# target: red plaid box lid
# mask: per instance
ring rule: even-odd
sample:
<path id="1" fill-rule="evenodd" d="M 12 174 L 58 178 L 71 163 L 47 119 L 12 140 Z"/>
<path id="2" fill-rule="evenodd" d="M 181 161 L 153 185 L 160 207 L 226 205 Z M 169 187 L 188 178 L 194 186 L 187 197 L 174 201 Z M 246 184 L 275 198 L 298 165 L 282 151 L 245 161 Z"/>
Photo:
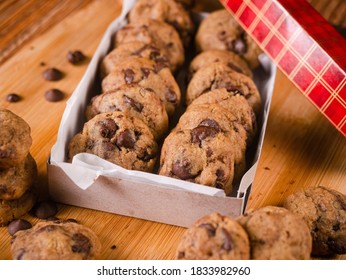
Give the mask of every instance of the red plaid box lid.
<path id="1" fill-rule="evenodd" d="M 237 20 L 247 32 L 260 46 L 280 69 L 340 132 L 346 137 L 346 41 L 311 5 L 305 0 L 219 0 L 225 7 Z"/>

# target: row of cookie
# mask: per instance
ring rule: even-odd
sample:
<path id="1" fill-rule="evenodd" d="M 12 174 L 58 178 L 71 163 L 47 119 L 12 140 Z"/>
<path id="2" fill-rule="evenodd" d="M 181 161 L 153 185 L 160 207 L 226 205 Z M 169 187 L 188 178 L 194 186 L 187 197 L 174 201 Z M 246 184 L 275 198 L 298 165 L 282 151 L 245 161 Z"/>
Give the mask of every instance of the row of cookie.
<path id="1" fill-rule="evenodd" d="M 20 117 L 9 110 L 0 108 L 0 125 L 1 129 L 0 134 L 0 226 L 4 226 L 13 220 L 20 217 L 25 214 L 33 207 L 35 200 L 35 195 L 32 189 L 37 177 L 37 166 L 35 161 L 29 152 L 32 142 L 30 126 Z"/>
<path id="2" fill-rule="evenodd" d="M 185 52 L 182 41 L 176 29 L 171 25 L 163 21 L 170 21 L 166 18 L 160 18 L 152 19 L 143 15 L 140 19 L 133 15 L 140 12 L 137 7 L 142 7 L 143 1 L 138 1 L 128 16 L 130 22 L 115 33 L 114 40 L 114 49 L 102 60 L 100 69 L 102 93 L 92 99 L 86 110 L 87 121 L 84 126 L 83 131 L 74 136 L 69 145 L 69 160 L 78 153 L 83 152 L 92 153 L 121 166 L 127 169 L 131 169 L 152 172 L 158 156 L 158 142 L 168 133 L 169 121 L 174 114 L 181 100 L 181 92 L 172 72 L 177 70 L 185 61 Z M 159 12 L 164 5 L 175 6 L 185 18 L 190 16 L 180 5 L 173 1 L 156 1 L 155 6 Z"/>
<path id="3" fill-rule="evenodd" d="M 215 213 L 202 217 L 194 222 L 192 226 L 185 231 L 178 245 L 176 252 L 176 259 L 240 259 L 283 260 L 306 259 L 320 257 L 324 258 L 334 254 L 346 254 L 346 248 L 346 196 L 338 191 L 324 187 L 318 186 L 299 191 L 288 196 L 281 207 L 273 206 L 268 206 L 254 210 L 250 210 L 235 219 Z"/>

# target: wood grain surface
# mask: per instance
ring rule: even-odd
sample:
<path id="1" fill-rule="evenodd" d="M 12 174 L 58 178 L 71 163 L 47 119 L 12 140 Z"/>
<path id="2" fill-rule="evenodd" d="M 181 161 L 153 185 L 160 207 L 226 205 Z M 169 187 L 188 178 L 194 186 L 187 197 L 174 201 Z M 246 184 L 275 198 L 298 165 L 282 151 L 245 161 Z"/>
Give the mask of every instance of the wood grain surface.
<path id="1" fill-rule="evenodd" d="M 33 144 L 30 150 L 38 165 L 39 171 L 38 185 L 45 196 L 47 185 L 46 162 L 53 144 L 55 143 L 60 121 L 68 98 L 79 82 L 108 24 L 117 17 L 121 8 L 121 0 L 60 1 L 21 1 L 8 0 L 0 2 L 0 107 L 7 108 L 25 119 L 32 129 Z M 257 208 L 267 205 L 280 205 L 285 197 L 295 191 L 311 186 L 322 185 L 346 193 L 346 140 L 304 97 L 282 73 L 278 71 L 264 144 L 257 172 L 248 203 L 248 208 Z M 174 259 L 176 246 L 185 229 L 183 228 L 66 205 L 59 205 L 58 218 L 74 218 L 93 229 L 102 241 L 103 247 L 101 259 Z M 346 9 L 346 0 L 315 0 L 310 2 L 332 23 L 346 27 L 345 13 Z M 11 259 L 10 237 L 5 226 L 0 231 L 0 259 Z M 87 56 L 87 61 L 81 65 L 75 66 L 67 62 L 66 57 L 67 51 L 80 48 Z M 61 81 L 53 82 L 45 81 L 42 77 L 42 72 L 48 67 L 55 67 L 64 72 L 64 77 Z M 51 88 L 59 88 L 66 94 L 63 101 L 52 103 L 44 100 L 44 92 Z M 9 92 L 16 92 L 24 98 L 19 103 L 9 103 L 4 100 Z M 27 215 L 23 217 L 35 224 L 39 220 Z M 336 259 L 346 259 L 346 256 L 335 256 Z"/>

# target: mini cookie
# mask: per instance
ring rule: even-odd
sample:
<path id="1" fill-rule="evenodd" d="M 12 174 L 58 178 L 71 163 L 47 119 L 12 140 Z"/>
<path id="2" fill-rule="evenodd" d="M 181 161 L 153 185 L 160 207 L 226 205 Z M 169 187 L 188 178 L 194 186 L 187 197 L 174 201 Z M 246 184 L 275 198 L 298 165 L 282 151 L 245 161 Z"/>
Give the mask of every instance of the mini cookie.
<path id="1" fill-rule="evenodd" d="M 147 44 L 151 44 L 168 54 L 169 63 L 170 67 L 177 69 L 184 63 L 185 59 L 185 53 L 183 45 L 178 33 L 172 26 L 162 21 L 150 19 L 143 19 L 143 20 L 128 24 L 116 32 L 115 37 L 115 46 L 117 47 L 121 44 L 135 41 L 137 42 L 139 41 Z"/>
<path id="2" fill-rule="evenodd" d="M 34 183 L 37 177 L 37 166 L 35 161 L 29 153 L 27 158 L 21 163 L 17 166 L 6 169 L 0 169 L 0 200 L 8 200 L 19 199 Z"/>
<path id="3" fill-rule="evenodd" d="M 167 66 L 174 72 L 176 69 L 169 64 L 168 55 L 164 50 L 161 50 L 155 46 L 151 44 L 147 44 L 139 41 L 135 42 L 131 42 L 122 44 L 117 47 L 107 54 L 101 62 L 100 70 L 101 72 L 101 78 L 103 78 L 107 75 L 112 72 L 115 67 L 125 59 L 132 56 L 137 57 L 143 57 L 152 60 L 158 64 L 161 64 Z"/>
<path id="4" fill-rule="evenodd" d="M 194 28 L 194 26 L 189 14 L 182 5 L 173 0 L 138 0 L 129 14 L 129 19 L 130 23 L 136 22 L 143 19 L 151 19 L 163 21 L 171 25 L 176 29 L 180 36 L 183 42 L 186 47 L 189 45 Z"/>
<path id="5" fill-rule="evenodd" d="M 240 73 L 245 75 L 253 79 L 253 74 L 246 61 L 241 57 L 235 53 L 231 51 L 221 50 L 216 50 L 207 50 L 202 52 L 193 58 L 189 66 L 189 75 L 190 79 L 198 70 L 216 62 L 222 62 L 233 70 Z"/>
<path id="6" fill-rule="evenodd" d="M 159 175 L 171 177 L 221 189 L 223 189 L 228 196 L 231 193 L 234 173 L 234 158 L 231 140 L 212 127 L 202 126 L 189 130 L 185 130 L 173 131 L 166 137 L 161 150 L 160 167 Z"/>
<path id="7" fill-rule="evenodd" d="M 181 260 L 204 260 L 208 259 L 231 260 L 248 260 L 250 257 L 250 252 L 249 239 L 244 229 L 240 226 L 238 222 L 226 216 L 221 215 L 217 213 L 213 213 L 199 219 L 190 227 L 184 233 L 177 248 L 176 259 Z"/>
<path id="8" fill-rule="evenodd" d="M 257 129 L 256 117 L 254 112 L 244 97 L 240 95 L 236 95 L 230 94 L 226 89 L 222 88 L 220 89 L 216 89 L 201 95 L 198 97 L 189 105 L 188 110 L 194 106 L 199 106 L 203 104 L 216 104 L 223 107 L 229 111 L 237 118 L 237 122 L 242 125 L 247 133 L 247 142 L 249 146 L 255 136 Z"/>
<path id="9" fill-rule="evenodd" d="M 142 87 L 153 89 L 158 95 L 164 104 L 169 117 L 173 115 L 181 100 L 181 93 L 178 85 L 169 68 L 145 58 L 129 57 L 115 67 L 111 73 L 102 80 L 102 91 L 105 92 L 116 89 L 125 84 L 137 84 Z"/>
<path id="10" fill-rule="evenodd" d="M 0 109 L 0 168 L 9 168 L 18 165 L 25 160 L 29 152 L 30 147 L 32 143 L 31 133 L 31 129 L 29 125 L 22 118 L 10 111 L 6 109 Z"/>
<path id="11" fill-rule="evenodd" d="M 261 97 L 258 90 L 256 85 L 252 79 L 247 76 L 240 73 L 236 72 L 224 64 L 220 62 L 216 62 L 209 65 L 204 68 L 199 69 L 195 74 L 188 85 L 187 89 L 186 98 L 186 102 L 188 105 L 195 99 L 199 96 L 209 91 L 220 88 L 226 88 L 228 92 L 235 94 L 243 95 L 253 109 L 256 115 L 258 115 L 261 109 Z"/>
<path id="12" fill-rule="evenodd" d="M 86 114 L 87 119 L 89 120 L 97 114 L 109 112 L 119 111 L 138 118 L 142 120 L 147 124 L 155 138 L 157 140 L 161 139 L 168 131 L 168 116 L 164 105 L 156 92 L 149 88 L 144 88 L 137 85 L 125 85 L 115 90 L 106 92 L 100 95 L 93 97 L 90 103 L 87 107 Z"/>
<path id="13" fill-rule="evenodd" d="M 259 64 L 258 57 L 262 52 L 256 42 L 250 37 L 247 34 L 228 11 L 223 9 L 210 13 L 201 23 L 199 27 L 195 38 L 196 48 L 200 51 L 215 49 L 232 51 L 244 58 L 252 69 L 256 68 Z"/>
<path id="14" fill-rule="evenodd" d="M 313 239 L 313 245 L 312 254 L 315 256 L 324 256 L 332 254 L 346 254 L 346 196 L 340 192 L 320 186 L 317 187 L 309 188 L 295 193 L 289 196 L 285 201 L 283 206 L 303 218 L 308 225 Z"/>
<path id="15" fill-rule="evenodd" d="M 72 139 L 69 145 L 69 159 L 72 160 L 73 156 L 79 153 L 91 153 L 111 162 L 119 165 L 126 169 L 152 172 L 156 161 L 158 150 L 158 146 L 148 126 L 141 120 L 135 117 L 126 114 L 122 112 L 112 112 L 110 113 L 104 113 L 97 115 L 92 119 L 85 123 L 82 132 L 75 135 Z"/>
<path id="16" fill-rule="evenodd" d="M 11 246 L 12 258 L 15 260 L 93 260 L 99 258 L 101 249 L 101 243 L 95 233 L 89 228 L 76 222 L 56 220 L 57 221 L 46 221 L 37 223 L 35 226 L 29 229 L 16 232 L 13 237 Z"/>
<path id="17" fill-rule="evenodd" d="M 238 182 L 243 175 L 246 167 L 245 155 L 247 138 L 245 129 L 238 122 L 236 116 L 224 108 L 217 104 L 201 104 L 198 106 L 189 106 L 186 112 L 181 116 L 175 130 L 192 129 L 199 127 L 212 127 L 219 133 L 223 134 L 230 139 L 234 155 L 234 181 Z"/>
<path id="18" fill-rule="evenodd" d="M 248 234 L 250 240 L 251 254 L 251 259 L 274 260 L 289 260 L 310 259 L 310 257 L 312 246 L 312 241 L 309 229 L 303 219 L 284 208 L 272 206 L 267 206 L 259 209 L 250 211 L 239 217 L 237 221 L 241 224 Z"/>
<path id="19" fill-rule="evenodd" d="M 29 189 L 29 190 L 25 192 L 22 196 L 17 199 L 11 200 L 1 200 L 0 198 L 0 226 L 4 226 L 6 225 L 13 220 L 17 219 L 24 215 L 29 211 L 30 211 L 34 204 L 36 200 L 36 198 L 33 192 Z"/>

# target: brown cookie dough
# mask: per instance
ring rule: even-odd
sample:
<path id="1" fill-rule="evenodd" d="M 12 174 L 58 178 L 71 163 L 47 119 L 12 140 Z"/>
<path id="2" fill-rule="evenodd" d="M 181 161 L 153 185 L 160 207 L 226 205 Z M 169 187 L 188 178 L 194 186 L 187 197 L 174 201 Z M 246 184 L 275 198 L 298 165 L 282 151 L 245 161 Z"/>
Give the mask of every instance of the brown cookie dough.
<path id="1" fill-rule="evenodd" d="M 250 210 L 243 215 L 237 218 L 237 220 L 243 227 L 246 231 L 250 239 L 251 255 L 251 259 L 268 260 L 297 260 L 310 259 L 310 257 L 312 246 L 312 241 L 309 229 L 303 219 L 284 208 L 273 206 L 268 206 L 255 210 Z"/>
<path id="2" fill-rule="evenodd" d="M 243 126 L 238 123 L 236 116 L 218 104 L 201 104 L 198 106 L 189 106 L 186 112 L 181 116 L 175 129 L 177 130 L 188 129 L 194 129 L 198 127 L 212 127 L 219 133 L 224 134 L 232 142 L 231 146 L 234 156 L 234 182 L 238 182 L 243 175 L 246 167 L 246 163 L 245 154 L 247 146 L 246 145 L 247 139 L 246 132 Z"/>
<path id="3" fill-rule="evenodd" d="M 216 62 L 222 62 L 233 70 L 237 72 L 241 73 L 253 79 L 253 74 L 246 61 L 241 57 L 235 53 L 231 51 L 223 50 L 217 50 L 213 49 L 211 50 L 207 50 L 200 53 L 194 57 L 189 66 L 189 75 L 190 79 L 198 70 Z"/>
<path id="4" fill-rule="evenodd" d="M 15 219 L 17 219 L 24 215 L 29 211 L 30 211 L 34 204 L 36 200 L 36 197 L 30 188 L 29 190 L 25 192 L 22 196 L 17 199 L 11 200 L 1 200 L 0 198 L 0 226 L 4 226 L 8 224 L 10 222 Z"/>
<path id="5" fill-rule="evenodd" d="M 346 254 L 346 196 L 338 191 L 329 188 L 318 186 L 299 191 L 289 196 L 285 201 L 283 205 L 286 208 L 303 218 L 309 227 L 313 240 L 313 245 L 312 254 L 315 256 L 326 256 L 332 254 Z"/>
<path id="6" fill-rule="evenodd" d="M 29 152 L 32 142 L 31 133 L 31 129 L 25 120 L 9 110 L 5 109 L 0 109 L 0 168 L 9 168 L 18 165 L 25 160 Z"/>
<path id="7" fill-rule="evenodd" d="M 262 51 L 254 40 L 250 37 L 248 35 L 228 11 L 224 9 L 220 9 L 211 13 L 201 22 L 196 34 L 195 41 L 197 50 L 202 51 L 214 49 L 233 51 L 245 59 L 252 69 L 256 68 L 259 64 L 258 56 L 262 53 Z"/>
<path id="8" fill-rule="evenodd" d="M 69 153 L 68 151 L 69 160 L 72 160 L 73 156 L 79 153 L 91 153 L 111 162 L 119 165 L 126 169 L 152 172 L 156 161 L 158 150 L 158 146 L 148 126 L 141 120 L 135 117 L 126 114 L 122 112 L 113 112 L 111 113 L 102 113 L 97 115 L 92 119 L 85 123 L 82 132 L 75 135 L 71 140 L 69 144 Z"/>
<path id="9" fill-rule="evenodd" d="M 154 90 L 165 105 L 166 110 L 169 116 L 173 115 L 181 100 L 181 94 L 180 89 L 176 81 L 169 68 L 160 65 L 151 60 L 145 58 L 129 57 L 115 67 L 111 73 L 102 80 L 102 91 L 105 92 L 114 90 L 125 84 L 137 84 L 142 87 Z"/>
<path id="10" fill-rule="evenodd" d="M 132 85 L 124 85 L 117 89 L 116 90 L 108 91 L 100 95 L 93 97 L 86 110 L 86 116 L 88 120 L 101 113 L 119 111 L 138 118 L 142 120 L 147 124 L 155 138 L 157 140 L 161 139 L 168 131 L 168 116 L 165 107 L 158 94 L 149 88 L 144 88 L 134 84 Z"/>
<path id="11" fill-rule="evenodd" d="M 173 131 L 166 137 L 162 147 L 160 161 L 160 167 L 159 174 L 165 176 L 171 177 L 221 189 L 223 189 L 228 196 L 231 193 L 234 173 L 234 159 L 232 143 L 229 138 L 222 134 L 212 127 L 202 126 L 189 130 L 185 130 Z"/>
<path id="12" fill-rule="evenodd" d="M 35 161 L 29 153 L 27 158 L 21 163 L 17 166 L 5 169 L 0 168 L 0 200 L 8 200 L 19 199 L 34 183 L 37 177 L 37 166 Z"/>
<path id="13" fill-rule="evenodd" d="M 226 216 L 221 215 L 217 213 L 213 213 L 203 217 L 194 222 L 194 224 L 184 232 L 176 251 L 176 259 L 181 260 L 204 260 L 208 259 L 231 260 L 246 260 L 250 258 L 250 252 L 249 239 L 244 229 L 240 226 L 238 222 Z"/>
<path id="14" fill-rule="evenodd" d="M 93 260 L 99 258 L 101 250 L 101 243 L 98 237 L 90 228 L 72 221 L 65 221 L 58 220 L 54 221 L 46 221 L 37 223 L 35 226 L 29 229 L 16 232 L 13 237 L 11 246 L 12 258 L 15 260 Z"/>
<path id="15" fill-rule="evenodd" d="M 247 144 L 251 145 L 257 131 L 257 125 L 255 113 L 244 97 L 240 95 L 235 95 L 231 94 L 224 88 L 216 89 L 201 95 L 194 100 L 189 106 L 190 109 L 194 106 L 199 106 L 203 104 L 216 104 L 223 107 L 229 111 L 237 118 L 237 122 L 242 125 L 247 133 Z"/>
<path id="16" fill-rule="evenodd" d="M 257 116 L 261 110 L 261 97 L 256 85 L 252 79 L 247 76 L 237 72 L 220 62 L 216 62 L 198 70 L 193 77 L 188 85 L 186 95 L 186 102 L 188 105 L 199 96 L 209 91 L 220 88 L 226 88 L 229 93 L 235 95 L 239 94 L 245 97 Z"/>
<path id="17" fill-rule="evenodd" d="M 183 45 L 178 33 L 172 26 L 162 21 L 150 19 L 143 19 L 143 20 L 128 24 L 116 32 L 115 37 L 115 48 L 122 44 L 135 41 L 136 42 L 140 41 L 146 44 L 154 45 L 159 49 L 168 54 L 169 65 L 175 69 L 177 69 L 184 63 L 185 59 L 185 53 Z"/>
<path id="18" fill-rule="evenodd" d="M 143 19 L 150 19 L 159 20 L 167 23 L 171 25 L 176 29 L 180 36 L 183 42 L 186 47 L 189 45 L 194 28 L 194 25 L 189 13 L 182 5 L 173 0 L 138 0 L 131 11 L 129 13 L 129 19 L 130 23 L 136 22 Z"/>

